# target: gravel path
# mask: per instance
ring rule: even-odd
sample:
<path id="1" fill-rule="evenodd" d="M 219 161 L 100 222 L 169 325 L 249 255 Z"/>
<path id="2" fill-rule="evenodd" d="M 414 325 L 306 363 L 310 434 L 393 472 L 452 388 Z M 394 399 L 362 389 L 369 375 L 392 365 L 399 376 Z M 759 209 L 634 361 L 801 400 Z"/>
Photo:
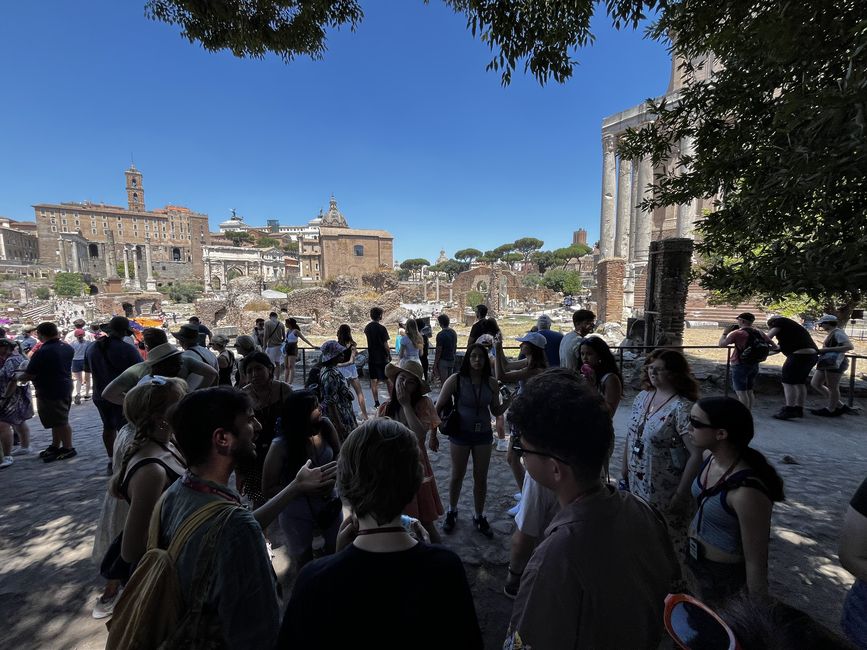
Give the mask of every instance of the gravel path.
<path id="1" fill-rule="evenodd" d="M 72 419 L 79 456 L 72 460 L 45 464 L 33 456 L 18 458 L 13 466 L 0 472 L 0 609 L 4 622 L 4 646 L 18 648 L 103 648 L 105 640 L 104 622 L 91 619 L 90 611 L 102 583 L 90 558 L 95 523 L 107 480 L 99 417 L 91 402 L 73 408 Z M 771 592 L 793 605 L 806 608 L 822 623 L 837 630 L 843 597 L 853 578 L 840 567 L 836 551 L 842 519 L 848 500 L 867 473 L 864 417 L 852 416 L 829 420 L 809 416 L 802 421 L 780 422 L 769 417 L 779 404 L 771 398 L 764 398 L 755 411 L 758 432 L 756 446 L 768 455 L 786 482 L 787 501 L 775 508 L 770 553 Z M 506 514 L 516 488 L 503 453 L 493 451 L 489 483 L 488 517 L 496 536 L 490 541 L 471 527 L 471 486 L 468 472 L 459 507 L 460 517 L 456 531 L 444 540 L 465 561 L 488 649 L 501 647 L 512 603 L 501 594 L 513 521 Z M 431 454 L 441 495 L 446 501 L 449 469 L 447 441 L 438 454 Z M 619 459 L 630 397 L 615 418 L 618 448 L 614 460 Z M 39 450 L 47 444 L 51 437 L 33 419 L 33 447 Z M 792 456 L 799 464 L 781 464 L 784 455 Z M 279 557 L 275 565 L 279 572 L 286 567 Z"/>

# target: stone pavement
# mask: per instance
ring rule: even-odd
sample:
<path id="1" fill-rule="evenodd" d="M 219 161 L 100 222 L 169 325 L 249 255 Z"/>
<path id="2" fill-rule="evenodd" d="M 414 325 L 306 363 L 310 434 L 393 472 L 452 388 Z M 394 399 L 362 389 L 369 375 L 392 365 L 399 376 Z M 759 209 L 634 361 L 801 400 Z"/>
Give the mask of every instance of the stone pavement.
<path id="1" fill-rule="evenodd" d="M 5 648 L 103 648 L 105 640 L 105 622 L 93 620 L 89 614 L 102 584 L 90 557 L 95 523 L 108 479 L 99 418 L 90 401 L 73 408 L 72 419 L 78 456 L 71 460 L 45 464 L 35 457 L 17 457 L 14 465 L 0 473 L 0 611 L 5 622 L 3 637 Z M 780 422 L 769 418 L 779 405 L 766 397 L 756 410 L 758 448 L 767 454 L 786 482 L 787 501 L 775 507 L 770 552 L 771 592 L 808 611 L 825 625 L 838 629 L 839 611 L 852 577 L 840 567 L 836 553 L 842 519 L 848 500 L 867 473 L 864 415 L 827 419 L 808 416 L 802 421 Z M 490 541 L 472 528 L 471 467 L 466 478 L 459 505 L 460 517 L 456 530 L 443 541 L 464 559 L 488 649 L 501 647 L 512 603 L 501 593 L 513 522 L 506 514 L 516 487 L 502 452 L 493 451 L 489 481 L 487 515 L 496 535 Z M 442 439 L 439 453 L 430 453 L 442 499 L 447 500 L 449 461 L 447 441 Z M 629 395 L 615 417 L 617 445 L 612 464 L 612 476 L 617 476 L 625 428 L 632 399 Z M 51 440 L 36 418 L 31 421 L 34 448 L 41 449 Z M 799 464 L 781 464 L 784 455 L 792 456 Z M 274 567 L 280 572 L 286 568 L 279 555 Z"/>

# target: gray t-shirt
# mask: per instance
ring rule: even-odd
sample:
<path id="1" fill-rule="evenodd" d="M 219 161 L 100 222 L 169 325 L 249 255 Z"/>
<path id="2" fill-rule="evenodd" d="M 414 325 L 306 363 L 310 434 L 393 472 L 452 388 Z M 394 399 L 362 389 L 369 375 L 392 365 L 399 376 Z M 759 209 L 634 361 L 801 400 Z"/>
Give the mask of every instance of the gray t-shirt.
<path id="1" fill-rule="evenodd" d="M 559 350 L 560 366 L 577 372 L 582 366 L 579 354 L 579 347 L 584 338 L 578 334 L 574 329 L 564 335 L 560 343 Z"/>
<path id="2" fill-rule="evenodd" d="M 270 648 L 274 646 L 279 628 L 280 613 L 277 598 L 276 581 L 261 528 L 249 511 L 240 508 L 231 515 L 219 538 L 213 568 L 213 583 L 206 602 L 206 611 L 218 618 L 227 648 Z M 216 494 L 201 492 L 186 486 L 183 477 L 168 488 L 161 514 L 160 545 L 165 548 L 186 518 L 199 508 L 214 500 L 224 498 Z M 204 551 L 201 544 L 209 526 L 205 524 L 193 534 L 179 555 L 177 566 L 184 602 L 192 602 L 192 582 L 197 560 Z M 227 486 L 197 479 L 196 481 L 210 489 L 239 498 L 236 492 Z"/>

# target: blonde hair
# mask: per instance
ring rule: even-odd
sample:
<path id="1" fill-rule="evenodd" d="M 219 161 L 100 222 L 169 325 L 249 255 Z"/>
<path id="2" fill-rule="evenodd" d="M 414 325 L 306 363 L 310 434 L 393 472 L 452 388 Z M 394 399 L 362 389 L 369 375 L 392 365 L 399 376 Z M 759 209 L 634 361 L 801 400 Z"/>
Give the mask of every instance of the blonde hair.
<path id="1" fill-rule="evenodd" d="M 135 431 L 135 435 L 124 452 L 120 466 L 110 480 L 109 489 L 111 494 L 118 498 L 126 498 L 120 491 L 130 461 L 143 446 L 152 439 L 152 435 L 162 422 L 168 421 L 168 411 L 189 392 L 187 382 L 180 378 L 160 377 L 159 382 L 153 381 L 135 386 L 125 396 L 123 406 L 124 416 Z"/>
<path id="2" fill-rule="evenodd" d="M 419 332 L 417 324 L 414 319 L 411 318 L 407 320 L 405 327 L 406 335 L 416 346 L 420 348 L 424 342 L 423 338 Z"/>

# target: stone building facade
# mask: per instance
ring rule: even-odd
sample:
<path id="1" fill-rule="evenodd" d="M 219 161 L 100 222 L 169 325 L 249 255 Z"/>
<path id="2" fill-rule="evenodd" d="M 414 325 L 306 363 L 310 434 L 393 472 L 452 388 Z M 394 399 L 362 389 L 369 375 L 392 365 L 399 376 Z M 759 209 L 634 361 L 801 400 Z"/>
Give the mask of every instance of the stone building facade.
<path id="1" fill-rule="evenodd" d="M 125 172 L 125 187 L 128 203 L 126 208 L 99 203 L 84 202 L 42 203 L 34 205 L 39 247 L 39 262 L 49 267 L 67 271 L 92 267 L 98 276 L 103 277 L 109 272 L 108 264 L 112 259 L 121 261 L 125 254 L 140 260 L 149 247 L 152 263 L 161 265 L 182 263 L 190 271 L 189 275 L 199 277 L 203 276 L 202 247 L 211 242 L 207 216 L 181 206 L 168 206 L 155 210 L 146 210 L 142 173 L 132 165 Z M 62 245 L 62 234 L 77 234 L 87 243 L 86 256 L 79 246 Z"/>
<path id="2" fill-rule="evenodd" d="M 670 161 L 654 168 L 649 158 L 641 160 L 623 160 L 616 152 L 617 141 L 628 128 L 638 128 L 655 119 L 645 102 L 626 110 L 604 118 L 602 124 L 603 167 L 601 201 L 599 255 L 600 261 L 611 259 L 624 259 L 623 315 L 642 313 L 645 305 L 636 301 L 636 282 L 647 266 L 650 242 L 673 237 L 693 239 L 695 226 L 706 210 L 712 209 L 711 202 L 693 201 L 689 204 L 659 208 L 650 213 L 639 208 L 640 202 L 647 197 L 656 176 L 678 174 L 677 166 L 681 155 L 692 155 L 694 145 L 688 139 L 674 144 Z M 664 97 L 669 103 L 676 102 L 685 82 L 678 59 L 673 59 L 669 86 Z M 714 73 L 715 59 L 712 55 L 695 63 L 697 80 L 705 80 Z M 608 313 L 609 320 L 621 320 L 614 313 Z"/>
<path id="3" fill-rule="evenodd" d="M 5 218 L 0 218 L 0 261 L 7 263 L 35 264 L 39 258 L 38 240 L 34 232 L 20 228 L 20 222 Z"/>
<path id="4" fill-rule="evenodd" d="M 203 250 L 205 291 L 219 291 L 225 289 L 228 280 L 240 276 L 254 277 L 264 282 L 279 282 L 287 279 L 286 253 L 276 248 L 255 248 L 228 246 L 205 246 Z"/>

